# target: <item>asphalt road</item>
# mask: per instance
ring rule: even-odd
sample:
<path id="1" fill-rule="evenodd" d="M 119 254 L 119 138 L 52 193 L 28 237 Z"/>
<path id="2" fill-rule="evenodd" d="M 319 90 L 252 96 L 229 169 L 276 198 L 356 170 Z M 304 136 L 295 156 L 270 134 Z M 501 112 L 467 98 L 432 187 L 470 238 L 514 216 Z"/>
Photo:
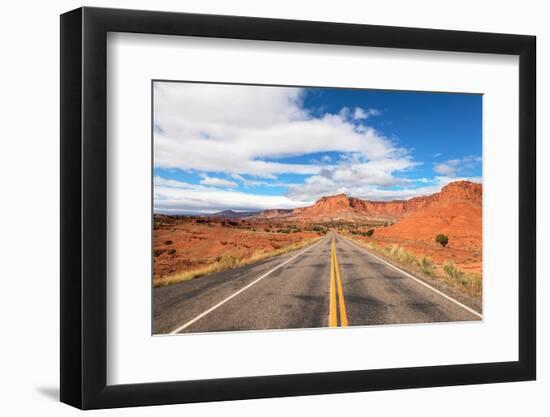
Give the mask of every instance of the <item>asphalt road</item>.
<path id="1" fill-rule="evenodd" d="M 329 233 L 318 242 L 302 250 L 236 269 L 164 287 L 154 288 L 153 293 L 153 334 L 244 330 L 285 329 L 460 321 L 481 320 L 481 315 L 453 298 L 399 270 L 335 233 Z"/>

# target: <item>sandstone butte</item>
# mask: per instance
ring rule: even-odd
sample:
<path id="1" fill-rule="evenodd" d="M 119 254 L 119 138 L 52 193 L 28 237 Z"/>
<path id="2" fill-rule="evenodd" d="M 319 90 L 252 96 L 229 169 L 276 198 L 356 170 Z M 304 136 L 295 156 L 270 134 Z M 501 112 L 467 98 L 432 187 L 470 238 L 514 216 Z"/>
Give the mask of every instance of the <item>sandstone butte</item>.
<path id="1" fill-rule="evenodd" d="M 339 219 L 346 220 L 365 218 L 385 218 L 397 220 L 419 213 L 430 211 L 432 216 L 439 210 L 444 211 L 446 215 L 452 215 L 451 211 L 458 211 L 464 209 L 469 212 L 472 207 L 475 213 L 470 213 L 476 217 L 478 213 L 481 220 L 482 184 L 465 181 L 456 181 L 447 185 L 439 192 L 432 195 L 412 198 L 408 200 L 376 201 L 365 200 L 340 194 L 321 198 L 311 206 L 289 210 L 278 209 L 266 210 L 255 215 L 251 218 L 270 218 L 284 220 L 315 221 L 331 219 L 335 220 Z M 479 210 L 475 210 L 476 206 Z"/>

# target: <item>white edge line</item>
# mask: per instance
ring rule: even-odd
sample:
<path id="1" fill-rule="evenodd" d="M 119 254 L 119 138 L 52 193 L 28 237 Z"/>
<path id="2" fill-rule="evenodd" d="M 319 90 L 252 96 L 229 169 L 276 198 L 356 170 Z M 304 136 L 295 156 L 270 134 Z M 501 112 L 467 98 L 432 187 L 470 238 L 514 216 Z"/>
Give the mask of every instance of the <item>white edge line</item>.
<path id="1" fill-rule="evenodd" d="M 226 298 L 210 308 L 184 324 L 169 333 L 170 334 L 176 334 L 180 332 L 202 318 L 218 308 L 228 301 L 246 290 L 275 271 L 282 267 L 319 244 L 325 239 L 320 239 L 320 240 L 294 256 L 287 260 L 265 273 L 261 276 Z"/>
<path id="2" fill-rule="evenodd" d="M 389 266 L 398 271 L 422 285 L 428 288 L 447 299 L 482 319 L 483 319 L 483 315 L 480 314 L 474 310 L 451 297 L 440 291 L 430 285 L 408 273 L 404 271 L 387 261 L 377 256 L 356 244 L 356 243 L 346 238 L 342 237 L 343 240 L 346 241 L 354 246 L 359 249 Z"/>

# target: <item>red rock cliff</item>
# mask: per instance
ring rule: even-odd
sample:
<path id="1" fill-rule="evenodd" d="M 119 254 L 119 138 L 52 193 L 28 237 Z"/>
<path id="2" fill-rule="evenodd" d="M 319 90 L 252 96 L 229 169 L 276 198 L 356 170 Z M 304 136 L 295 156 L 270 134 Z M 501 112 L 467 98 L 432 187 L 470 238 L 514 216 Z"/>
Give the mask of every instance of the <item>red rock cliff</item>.
<path id="1" fill-rule="evenodd" d="M 465 181 L 457 181 L 444 186 L 440 192 L 427 196 L 413 198 L 408 200 L 378 201 L 363 200 L 341 194 L 321 198 L 312 206 L 286 211 L 269 210 L 261 217 L 272 217 L 283 216 L 289 218 L 299 218 L 303 219 L 325 217 L 358 217 L 367 216 L 400 218 L 419 211 L 439 205 L 453 203 L 463 203 L 481 207 L 482 195 L 482 184 Z"/>

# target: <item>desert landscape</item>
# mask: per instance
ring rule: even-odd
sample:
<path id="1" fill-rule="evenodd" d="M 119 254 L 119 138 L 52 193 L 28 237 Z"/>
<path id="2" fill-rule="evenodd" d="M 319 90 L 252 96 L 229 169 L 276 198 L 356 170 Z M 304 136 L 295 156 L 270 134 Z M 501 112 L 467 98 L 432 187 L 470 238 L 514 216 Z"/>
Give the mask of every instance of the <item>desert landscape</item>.
<path id="1" fill-rule="evenodd" d="M 302 87 L 167 81 L 153 82 L 153 233 L 152 252 L 153 334 L 171 334 L 241 330 L 294 329 L 375 325 L 482 321 L 483 317 L 482 176 L 482 96 L 476 94 L 313 87 Z"/>
<path id="2" fill-rule="evenodd" d="M 216 216 L 175 216 L 155 215 L 154 224 L 154 270 L 153 281 L 155 285 L 164 285 L 198 277 L 211 273 L 233 268 L 298 249 L 314 241 L 327 231 L 325 227 L 294 222 L 276 222 L 252 217 L 240 218 L 233 213 L 223 213 Z"/>
<path id="3" fill-rule="evenodd" d="M 256 212 L 225 211 L 206 216 L 178 216 L 156 215 L 154 221 L 154 272 L 153 281 L 156 286 L 171 284 L 248 264 L 302 248 L 314 242 L 329 231 L 333 230 L 419 275 L 442 279 L 455 288 L 477 298 L 481 297 L 482 251 L 482 184 L 465 181 L 458 181 L 446 185 L 439 193 L 400 201 L 371 201 L 340 195 L 323 197 L 311 206 L 294 209 L 273 209 Z M 449 239 L 445 246 L 435 241 L 440 233 Z"/>

